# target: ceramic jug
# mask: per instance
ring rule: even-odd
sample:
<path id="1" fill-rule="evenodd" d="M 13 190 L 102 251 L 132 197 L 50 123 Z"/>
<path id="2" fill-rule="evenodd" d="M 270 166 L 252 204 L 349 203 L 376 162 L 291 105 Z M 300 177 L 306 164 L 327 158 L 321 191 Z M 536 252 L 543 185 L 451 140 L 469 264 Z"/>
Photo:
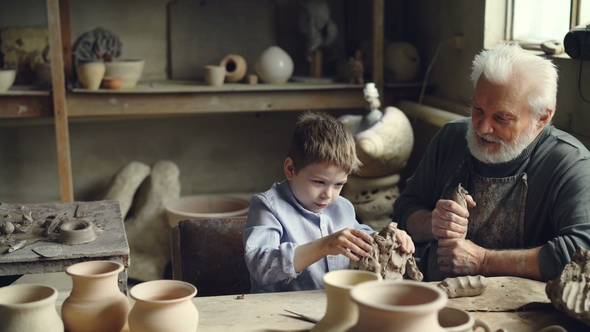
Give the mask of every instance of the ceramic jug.
<path id="1" fill-rule="evenodd" d="M 323 276 L 323 281 L 325 286 L 327 299 L 327 307 L 324 317 L 312 328 L 311 332 L 329 332 L 344 331 L 352 326 L 356 323 L 358 316 L 358 310 L 356 305 L 350 298 L 349 294 L 352 287 L 366 281 L 372 281 L 381 279 L 379 275 L 373 272 L 356 270 L 339 270 L 329 272 Z"/>
<path id="2" fill-rule="evenodd" d="M 12 285 L 0 288 L 0 331 L 16 331 L 39 332 L 64 332 L 64 325 L 56 310 L 55 304 L 58 294 L 56 289 L 48 286 L 31 284 L 21 284 L 17 285 Z"/>
<path id="3" fill-rule="evenodd" d="M 358 321 L 348 332 L 356 332 L 368 331 L 377 332 L 413 332 L 418 331 L 445 332 L 444 328 L 440 326 L 438 319 L 438 313 L 446 304 L 448 300 L 446 293 L 437 287 L 426 283 L 408 280 L 399 281 L 386 280 L 382 281 L 369 281 L 353 287 L 350 293 L 352 300 L 358 305 L 359 313 Z"/>
<path id="4" fill-rule="evenodd" d="M 193 332 L 197 330 L 199 315 L 197 308 L 192 302 L 192 298 L 196 295 L 197 289 L 191 284 L 186 282 L 175 280 L 154 280 L 141 283 L 133 287 L 130 291 L 130 296 L 136 301 L 128 316 L 129 327 L 131 332 L 155 332 L 159 331 L 176 332 Z"/>
<path id="5" fill-rule="evenodd" d="M 439 323 L 447 332 L 472 332 L 479 328 L 485 332 L 492 332 L 491 327 L 484 321 L 480 319 L 476 319 L 467 311 L 457 308 L 447 306 L 439 311 L 438 317 Z"/>
<path id="6" fill-rule="evenodd" d="M 70 332 L 106 332 L 121 331 L 125 325 L 129 309 L 129 302 L 127 298 L 120 290 L 118 284 L 118 275 L 125 268 L 121 263 L 110 261 L 89 261 L 72 265 L 66 269 L 66 273 L 72 278 L 73 286 L 71 294 L 64 302 L 62 306 L 62 317 L 66 329 Z"/>

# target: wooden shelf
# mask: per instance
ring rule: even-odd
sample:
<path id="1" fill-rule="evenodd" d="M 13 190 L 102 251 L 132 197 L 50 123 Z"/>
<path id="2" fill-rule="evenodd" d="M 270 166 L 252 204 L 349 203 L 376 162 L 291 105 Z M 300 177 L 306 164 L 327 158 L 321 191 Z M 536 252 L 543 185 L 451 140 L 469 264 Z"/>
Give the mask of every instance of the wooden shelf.
<path id="1" fill-rule="evenodd" d="M 197 81 L 154 81 L 141 83 L 134 89 L 110 90 L 97 90 L 75 89 L 67 94 L 68 117 L 107 116 L 151 115 L 234 112 L 280 111 L 314 109 L 341 109 L 364 108 L 366 104 L 363 95 L 363 85 L 291 83 L 274 85 L 270 84 L 225 84 L 220 87 L 212 87 Z"/>
<path id="2" fill-rule="evenodd" d="M 28 118 L 51 117 L 53 116 L 53 108 L 51 94 L 48 89 L 41 89 L 33 86 L 17 85 L 12 87 L 8 91 L 0 93 L 0 118 Z"/>

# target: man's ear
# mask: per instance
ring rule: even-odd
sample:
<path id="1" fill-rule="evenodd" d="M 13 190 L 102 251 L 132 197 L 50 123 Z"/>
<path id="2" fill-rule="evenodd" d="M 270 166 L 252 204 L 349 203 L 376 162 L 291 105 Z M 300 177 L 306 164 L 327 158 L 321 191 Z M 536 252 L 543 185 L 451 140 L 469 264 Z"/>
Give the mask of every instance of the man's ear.
<path id="1" fill-rule="evenodd" d="M 539 117 L 540 126 L 541 128 L 548 124 L 551 120 L 553 116 L 555 110 L 547 108 L 545 114 Z"/>
<path id="2" fill-rule="evenodd" d="M 295 175 L 295 171 L 293 161 L 291 157 L 287 157 L 285 160 L 284 165 L 284 172 L 287 179 L 287 180 L 291 180 L 294 176 Z"/>

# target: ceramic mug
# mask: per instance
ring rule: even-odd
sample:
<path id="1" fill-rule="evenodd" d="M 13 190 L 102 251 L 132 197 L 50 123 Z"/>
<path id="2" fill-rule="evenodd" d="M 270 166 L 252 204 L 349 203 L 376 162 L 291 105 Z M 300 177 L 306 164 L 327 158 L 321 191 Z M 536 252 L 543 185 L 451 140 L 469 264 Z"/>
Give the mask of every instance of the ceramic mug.
<path id="1" fill-rule="evenodd" d="M 492 332 L 490 326 L 484 321 L 480 319 L 475 319 L 471 314 L 464 310 L 457 308 L 447 306 L 440 310 L 438 316 L 439 324 L 448 332 L 472 332 L 481 327 L 485 332 Z"/>
<path id="2" fill-rule="evenodd" d="M 223 66 L 219 66 L 209 65 L 204 67 L 204 73 L 205 79 L 208 85 L 216 86 L 220 86 L 223 85 L 225 79 L 226 73 L 226 68 Z"/>

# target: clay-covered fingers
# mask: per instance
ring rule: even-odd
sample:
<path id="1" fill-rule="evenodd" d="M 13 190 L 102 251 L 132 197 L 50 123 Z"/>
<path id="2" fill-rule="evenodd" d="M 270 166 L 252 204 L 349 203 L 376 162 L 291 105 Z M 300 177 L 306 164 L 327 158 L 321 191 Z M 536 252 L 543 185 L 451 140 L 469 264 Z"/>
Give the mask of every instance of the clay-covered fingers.
<path id="1" fill-rule="evenodd" d="M 372 250 L 372 246 L 370 244 L 373 240 L 371 236 L 367 234 L 362 231 L 350 228 L 348 228 L 333 234 L 335 238 L 337 245 L 340 249 L 340 253 L 344 255 L 350 259 L 354 261 L 358 261 L 360 257 L 364 257 Z"/>
<path id="2" fill-rule="evenodd" d="M 402 230 L 397 229 L 396 232 L 395 236 L 397 241 L 400 245 L 402 251 L 409 254 L 413 254 L 415 251 L 415 246 L 413 241 L 409 235 L 403 230 Z"/>
<path id="3" fill-rule="evenodd" d="M 452 200 L 439 200 L 435 208 L 432 212 L 431 226 L 433 234 L 436 239 L 445 238 L 461 238 L 467 231 L 468 218 L 469 214 L 468 210 Z"/>

